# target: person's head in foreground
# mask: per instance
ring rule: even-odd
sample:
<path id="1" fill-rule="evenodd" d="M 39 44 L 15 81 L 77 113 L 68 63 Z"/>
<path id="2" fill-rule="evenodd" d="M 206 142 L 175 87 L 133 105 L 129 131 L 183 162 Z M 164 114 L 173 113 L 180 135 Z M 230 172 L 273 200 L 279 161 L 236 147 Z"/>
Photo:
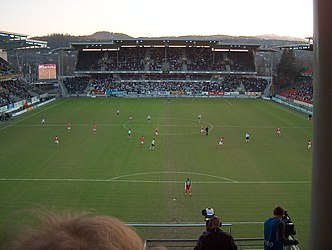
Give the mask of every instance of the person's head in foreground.
<path id="1" fill-rule="evenodd" d="M 21 229 L 8 245 L 9 249 L 14 250 L 140 250 L 144 249 L 142 240 L 135 231 L 127 226 L 122 222 L 115 218 L 107 216 L 96 216 L 85 214 L 76 215 L 70 214 L 55 214 L 53 213 L 46 216 L 40 216 L 37 224 L 21 227 Z"/>

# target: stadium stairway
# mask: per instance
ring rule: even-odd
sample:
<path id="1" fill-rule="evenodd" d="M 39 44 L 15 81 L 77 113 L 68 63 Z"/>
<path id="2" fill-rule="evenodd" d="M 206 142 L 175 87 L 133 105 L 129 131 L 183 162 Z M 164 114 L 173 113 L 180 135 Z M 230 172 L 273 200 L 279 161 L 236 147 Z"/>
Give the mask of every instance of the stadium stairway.
<path id="1" fill-rule="evenodd" d="M 62 96 L 65 97 L 69 97 L 69 95 L 68 91 L 63 82 L 63 79 L 60 79 L 59 83 L 61 91 Z"/>

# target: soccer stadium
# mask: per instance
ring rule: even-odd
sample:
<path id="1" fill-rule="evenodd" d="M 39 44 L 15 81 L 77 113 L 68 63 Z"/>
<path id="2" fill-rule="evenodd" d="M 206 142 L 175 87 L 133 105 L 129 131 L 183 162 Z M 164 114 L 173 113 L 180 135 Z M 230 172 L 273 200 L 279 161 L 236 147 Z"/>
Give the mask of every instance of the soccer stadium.
<path id="1" fill-rule="evenodd" d="M 0 31 L 1 46 L 0 71 L 0 150 L 1 154 L 0 195 L 1 199 L 0 220 L 6 225 L 10 220 L 15 225 L 28 221 L 35 210 L 50 211 L 82 211 L 95 215 L 109 215 L 117 218 L 134 229 L 144 242 L 146 249 L 163 246 L 169 249 L 193 249 L 199 236 L 206 230 L 206 223 L 214 214 L 221 218 L 223 230 L 230 233 L 239 249 L 264 249 L 264 221 L 272 215 L 273 207 L 282 205 L 289 214 L 287 225 L 293 229 L 287 236 L 301 243 L 288 249 L 306 249 L 309 239 L 309 226 L 313 129 L 313 68 L 308 68 L 296 78 L 278 77 L 276 67 L 279 61 L 270 59 L 275 54 L 292 51 L 312 53 L 312 44 L 288 45 L 265 49 L 259 44 L 226 43 L 218 40 L 188 39 L 123 39 L 107 41 L 91 41 L 73 42 L 67 47 L 49 51 L 46 42 L 28 39 L 26 35 Z M 7 60 L 7 52 L 56 55 L 56 60 L 40 62 L 33 67 L 17 68 Z M 75 56 L 75 67 L 72 76 L 65 73 L 67 66 L 65 58 L 67 54 Z M 257 71 L 258 54 L 268 58 L 264 75 Z M 185 182 L 190 179 L 190 193 L 186 191 Z M 34 71 L 36 78 L 30 77 Z"/>

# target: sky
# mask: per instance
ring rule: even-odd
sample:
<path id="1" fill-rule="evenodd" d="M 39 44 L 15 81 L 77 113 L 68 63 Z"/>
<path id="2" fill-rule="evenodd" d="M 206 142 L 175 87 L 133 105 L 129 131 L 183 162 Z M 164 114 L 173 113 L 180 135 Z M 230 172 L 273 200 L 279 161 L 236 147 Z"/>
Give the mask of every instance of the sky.
<path id="1" fill-rule="evenodd" d="M 253 36 L 267 34 L 303 38 L 313 36 L 313 0 L 199 0 L 99 0 L 0 0 L 0 30 L 29 35 L 29 37 L 58 33 L 76 35 L 89 35 L 99 31 L 107 31 L 117 33 L 123 33 L 133 37 L 150 37 L 196 35 L 214 35 Z"/>

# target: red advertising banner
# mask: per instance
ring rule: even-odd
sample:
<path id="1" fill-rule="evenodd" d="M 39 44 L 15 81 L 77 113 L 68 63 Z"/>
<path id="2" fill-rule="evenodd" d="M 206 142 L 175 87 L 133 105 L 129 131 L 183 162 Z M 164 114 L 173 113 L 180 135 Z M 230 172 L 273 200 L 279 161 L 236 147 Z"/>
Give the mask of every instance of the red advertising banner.
<path id="1" fill-rule="evenodd" d="M 219 96 L 224 95 L 224 92 L 208 92 L 208 95 L 218 95 Z"/>

